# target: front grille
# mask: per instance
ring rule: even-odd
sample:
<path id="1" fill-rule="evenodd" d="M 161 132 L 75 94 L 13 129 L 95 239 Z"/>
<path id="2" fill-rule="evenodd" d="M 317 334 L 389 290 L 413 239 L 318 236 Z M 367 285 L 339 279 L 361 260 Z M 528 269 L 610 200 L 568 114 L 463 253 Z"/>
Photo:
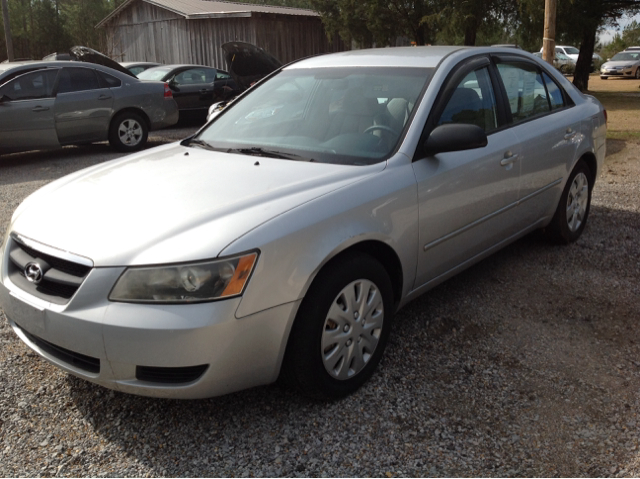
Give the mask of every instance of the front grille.
<path id="1" fill-rule="evenodd" d="M 170 368 L 172 367 L 160 367 L 136 366 L 136 378 L 141 381 L 171 384 L 186 383 L 195 381 L 201 377 L 209 366 L 207 365 L 199 365 L 197 366 Z"/>
<path id="2" fill-rule="evenodd" d="M 14 284 L 33 295 L 56 304 L 66 304 L 80 286 L 90 271 L 91 267 L 47 254 L 30 247 L 12 237 L 9 247 L 9 277 Z M 25 274 L 25 269 L 29 263 L 37 263 L 43 272 L 42 280 L 37 284 L 29 281 Z"/>
<path id="3" fill-rule="evenodd" d="M 53 344 L 38 337 L 20 328 L 27 338 L 45 352 L 54 357 L 76 368 L 92 373 L 98 374 L 100 371 L 100 359 L 78 353 Z"/>

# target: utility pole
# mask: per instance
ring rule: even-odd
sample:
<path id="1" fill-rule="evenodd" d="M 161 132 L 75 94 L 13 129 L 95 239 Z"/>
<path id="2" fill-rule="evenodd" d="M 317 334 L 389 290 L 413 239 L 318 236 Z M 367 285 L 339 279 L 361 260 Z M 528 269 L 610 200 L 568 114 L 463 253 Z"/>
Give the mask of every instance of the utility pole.
<path id="1" fill-rule="evenodd" d="M 8 4 L 8 0 L 2 0 L 2 8 L 4 28 L 7 50 L 8 58 L 9 62 L 14 60 L 14 56 L 12 38 L 10 28 L 9 17 Z"/>
<path id="2" fill-rule="evenodd" d="M 544 25 L 543 48 L 543 59 L 547 62 L 552 65 L 555 57 L 556 11 L 557 0 L 545 0 L 545 20 Z"/>

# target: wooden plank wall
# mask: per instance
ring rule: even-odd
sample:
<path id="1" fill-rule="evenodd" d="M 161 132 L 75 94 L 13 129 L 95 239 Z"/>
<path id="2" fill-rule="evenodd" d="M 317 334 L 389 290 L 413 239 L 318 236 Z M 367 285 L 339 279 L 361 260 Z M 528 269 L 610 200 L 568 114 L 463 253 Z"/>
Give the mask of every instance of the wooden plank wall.
<path id="1" fill-rule="evenodd" d="M 151 61 L 168 64 L 173 63 L 190 63 L 210 65 L 219 68 L 226 68 L 221 45 L 230 41 L 244 41 L 260 46 L 284 63 L 315 54 L 347 49 L 339 38 L 329 44 L 319 18 L 254 13 L 252 17 L 230 17 L 186 20 L 181 16 L 142 1 L 134 3 L 106 25 L 108 50 L 106 54 L 118 61 Z"/>

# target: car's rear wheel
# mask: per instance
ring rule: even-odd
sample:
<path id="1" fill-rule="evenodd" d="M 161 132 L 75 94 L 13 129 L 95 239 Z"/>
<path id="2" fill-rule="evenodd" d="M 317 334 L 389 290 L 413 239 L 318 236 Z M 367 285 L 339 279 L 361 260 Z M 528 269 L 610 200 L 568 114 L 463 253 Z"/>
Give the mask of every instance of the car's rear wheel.
<path id="1" fill-rule="evenodd" d="M 548 231 L 552 239 L 557 242 L 567 244 L 577 240 L 583 232 L 589 215 L 591 196 L 593 185 L 593 175 L 586 163 L 581 159 L 575 167 L 571 174 L 563 191 L 556 211 L 549 227 Z"/>
<path id="2" fill-rule="evenodd" d="M 118 150 L 128 152 L 136 151 L 144 147 L 147 141 L 148 135 L 148 126 L 144 119 L 138 114 L 134 112 L 124 112 L 117 115 L 112 121 L 109 134 L 109 141 L 112 146 Z"/>
<path id="3" fill-rule="evenodd" d="M 320 399 L 335 399 L 353 393 L 372 376 L 381 358 L 389 336 L 394 305 L 391 281 L 384 267 L 370 256 L 362 253 L 355 253 L 337 257 L 319 273 L 302 302 L 291 332 L 283 365 L 282 380 L 309 396 Z"/>

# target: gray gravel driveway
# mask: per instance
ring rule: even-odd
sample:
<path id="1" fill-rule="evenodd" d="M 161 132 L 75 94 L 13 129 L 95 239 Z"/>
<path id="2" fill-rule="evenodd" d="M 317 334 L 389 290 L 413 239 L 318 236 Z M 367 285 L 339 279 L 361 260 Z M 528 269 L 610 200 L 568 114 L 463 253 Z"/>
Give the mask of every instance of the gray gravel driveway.
<path id="1" fill-rule="evenodd" d="M 551 245 L 539 234 L 532 234 L 422 296 L 398 313 L 391 340 L 376 376 L 353 396 L 334 403 L 314 403 L 276 385 L 206 400 L 184 401 L 151 399 L 117 393 L 70 376 L 47 364 L 18 340 L 0 310 L 0 476 L 528 476 L 640 476 L 640 333 L 640 144 L 610 140 L 607 166 L 595 189 L 590 220 L 580 241 L 568 247 Z M 32 191 L 52 180 L 77 169 L 117 157 L 105 144 L 45 153 L 31 153 L 0 157 L 0 237 L 15 207 Z M 151 137 L 151 146 L 165 141 L 166 135 L 184 136 L 190 132 L 168 130 Z"/>

